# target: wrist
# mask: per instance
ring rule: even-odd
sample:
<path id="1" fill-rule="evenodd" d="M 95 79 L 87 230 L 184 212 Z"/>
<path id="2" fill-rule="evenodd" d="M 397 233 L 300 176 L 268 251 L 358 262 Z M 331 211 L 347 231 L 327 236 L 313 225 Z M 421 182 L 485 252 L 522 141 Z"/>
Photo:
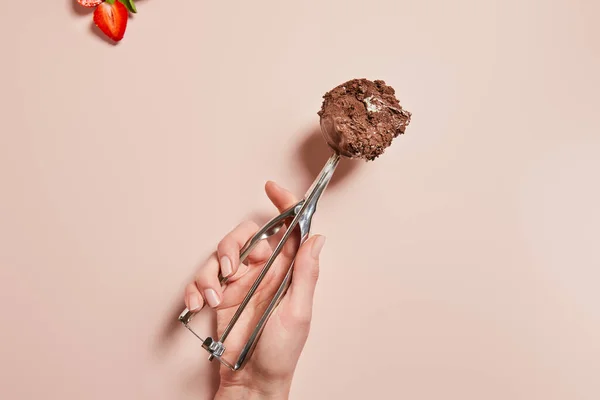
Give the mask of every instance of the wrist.
<path id="1" fill-rule="evenodd" d="M 287 400 L 289 395 L 289 387 L 282 385 L 270 385 L 260 388 L 251 387 L 243 385 L 221 385 L 216 394 L 214 400 Z"/>

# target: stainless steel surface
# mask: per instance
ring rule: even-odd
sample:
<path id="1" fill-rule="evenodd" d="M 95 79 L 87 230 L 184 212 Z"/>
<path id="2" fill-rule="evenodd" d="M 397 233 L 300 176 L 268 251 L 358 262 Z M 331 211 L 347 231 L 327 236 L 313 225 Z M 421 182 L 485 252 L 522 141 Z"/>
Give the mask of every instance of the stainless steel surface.
<path id="1" fill-rule="evenodd" d="M 294 260 L 290 264 L 287 272 L 276 293 L 261 316 L 245 345 L 234 363 L 229 362 L 221 357 L 225 351 L 225 341 L 278 256 L 295 229 L 299 228 L 300 238 L 300 245 L 308 239 L 313 215 L 315 213 L 318 201 L 329 183 L 340 160 L 340 153 L 336 151 L 328 160 L 302 200 L 265 224 L 245 245 L 240 252 L 240 261 L 242 263 L 259 242 L 277 233 L 283 225 L 287 225 L 286 231 L 260 272 L 257 278 L 240 304 L 217 342 L 210 337 L 203 339 L 190 328 L 189 324 L 196 312 L 185 309 L 178 318 L 189 330 L 203 342 L 202 347 L 210 353 L 209 360 L 215 358 L 224 365 L 233 370 L 238 370 L 242 368 L 254 349 L 269 318 L 285 294 L 292 280 Z M 220 277 L 221 284 L 226 283 L 226 278 Z"/>

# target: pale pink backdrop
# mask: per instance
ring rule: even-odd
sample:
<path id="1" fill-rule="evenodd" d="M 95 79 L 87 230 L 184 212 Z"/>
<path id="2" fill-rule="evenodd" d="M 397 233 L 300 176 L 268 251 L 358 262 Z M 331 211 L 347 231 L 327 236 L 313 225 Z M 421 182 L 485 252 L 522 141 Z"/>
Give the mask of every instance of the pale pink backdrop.
<path id="1" fill-rule="evenodd" d="M 314 231 L 327 235 L 312 334 L 299 365 L 291 399 L 597 400 L 600 396 L 600 186 L 599 90 L 600 86 L 600 5 L 596 0 L 316 1 L 188 1 L 140 0 L 123 42 L 113 47 L 90 29 L 91 16 L 68 0 L 3 2 L 0 20 L 2 57 L 0 81 L 0 265 L 1 323 L 0 398 L 8 400 L 209 399 L 214 390 L 212 367 L 194 337 L 172 322 L 181 308 L 182 287 L 225 232 L 246 217 L 273 215 L 261 186 L 271 178 L 301 195 L 327 153 L 315 133 L 322 93 L 353 76 L 383 79 L 395 87 L 404 106 L 415 114 L 409 130 L 377 162 L 347 166 L 323 199 L 315 219 Z"/>

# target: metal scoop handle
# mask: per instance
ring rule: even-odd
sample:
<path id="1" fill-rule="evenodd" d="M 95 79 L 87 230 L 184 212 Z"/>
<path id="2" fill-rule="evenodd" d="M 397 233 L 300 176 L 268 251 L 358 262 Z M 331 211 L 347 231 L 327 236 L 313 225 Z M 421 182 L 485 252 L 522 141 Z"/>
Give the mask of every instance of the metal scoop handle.
<path id="1" fill-rule="evenodd" d="M 274 234 L 287 222 L 288 227 L 286 231 L 262 269 L 259 275 L 240 304 L 218 341 L 211 338 L 202 339 L 188 325 L 195 313 L 186 308 L 178 318 L 196 337 L 203 341 L 202 347 L 206 349 L 210 354 L 209 360 L 216 358 L 224 365 L 235 371 L 241 369 L 254 349 L 267 321 L 287 291 L 292 279 L 294 260 L 289 266 L 286 275 L 273 298 L 263 313 L 238 357 L 235 363 L 231 363 L 221 357 L 225 350 L 224 342 L 233 328 L 259 286 L 296 227 L 300 228 L 300 246 L 308 239 L 313 215 L 316 210 L 317 203 L 328 184 L 340 160 L 340 155 L 336 153 L 330 157 L 302 200 L 267 223 L 254 235 L 248 241 L 240 252 L 240 262 L 243 262 L 260 241 L 265 239 Z M 226 283 L 226 278 L 220 277 L 221 284 Z"/>

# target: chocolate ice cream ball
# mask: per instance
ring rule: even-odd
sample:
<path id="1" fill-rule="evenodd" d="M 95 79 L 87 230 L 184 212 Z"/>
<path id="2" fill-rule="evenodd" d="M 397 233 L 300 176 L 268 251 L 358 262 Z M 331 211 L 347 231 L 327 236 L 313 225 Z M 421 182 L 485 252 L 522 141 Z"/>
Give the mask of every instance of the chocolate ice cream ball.
<path id="1" fill-rule="evenodd" d="M 321 109 L 318 113 L 321 118 L 321 125 L 324 136 L 329 145 L 342 155 L 351 158 L 360 158 L 371 161 L 383 154 L 384 150 L 391 145 L 393 139 L 404 133 L 406 128 L 410 124 L 411 113 L 403 109 L 395 95 L 395 90 L 380 80 L 354 79 L 336 87 L 324 95 L 324 100 Z"/>

